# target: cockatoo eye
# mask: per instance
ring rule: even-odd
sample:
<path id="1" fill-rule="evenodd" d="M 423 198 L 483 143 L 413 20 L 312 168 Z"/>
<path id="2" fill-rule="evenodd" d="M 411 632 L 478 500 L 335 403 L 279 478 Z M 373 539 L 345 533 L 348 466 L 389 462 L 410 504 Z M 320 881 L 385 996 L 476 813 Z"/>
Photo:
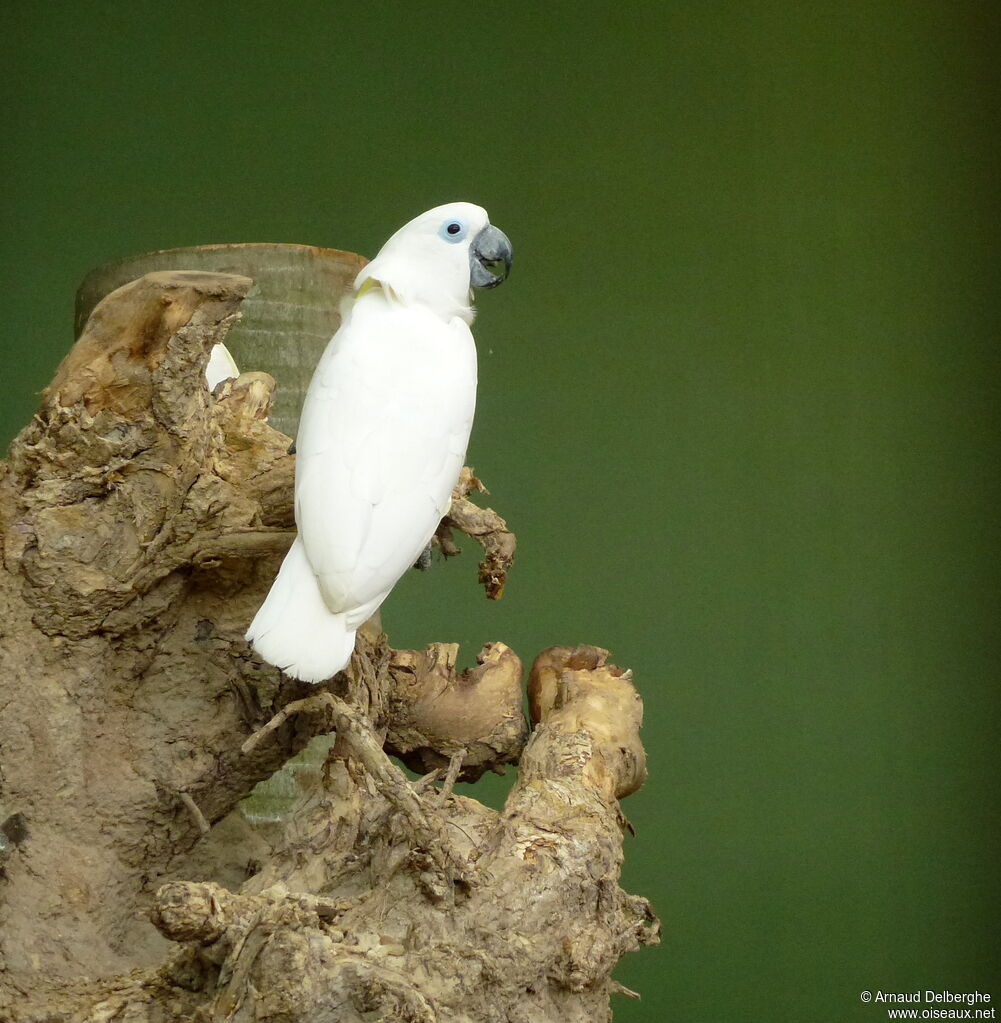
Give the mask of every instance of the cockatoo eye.
<path id="1" fill-rule="evenodd" d="M 456 218 L 452 218 L 444 222 L 439 230 L 440 237 L 449 242 L 458 242 L 463 240 L 467 236 L 468 230 L 468 226 L 464 220 Z"/>

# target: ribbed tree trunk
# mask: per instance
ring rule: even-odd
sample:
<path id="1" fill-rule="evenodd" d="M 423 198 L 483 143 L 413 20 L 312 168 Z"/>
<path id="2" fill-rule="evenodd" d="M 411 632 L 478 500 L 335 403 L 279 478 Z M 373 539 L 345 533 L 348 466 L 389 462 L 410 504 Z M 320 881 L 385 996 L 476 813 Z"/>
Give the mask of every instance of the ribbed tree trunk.
<path id="1" fill-rule="evenodd" d="M 229 329 L 226 342 L 239 367 L 267 372 L 281 383 L 274 394 L 268 421 L 275 429 L 294 437 L 303 398 L 315 365 L 328 341 L 340 324 L 340 301 L 367 260 L 354 253 L 305 245 L 258 243 L 233 243 L 176 248 L 141 254 L 95 268 L 86 275 L 77 292 L 75 306 L 75 337 L 80 337 L 96 304 L 112 291 L 151 272 L 185 269 L 247 276 L 253 281 L 241 304 L 242 316 Z"/>
<path id="2" fill-rule="evenodd" d="M 526 745 L 519 659 L 502 643 L 487 644 L 476 669 L 456 677 L 454 646 L 395 652 L 374 622 L 362 630 L 351 668 L 320 688 L 292 682 L 253 656 L 242 636 L 293 536 L 289 439 L 266 421 L 275 384 L 248 347 L 233 346 L 244 374 L 209 393 L 203 378 L 209 353 L 237 321 L 244 298 L 268 291 L 245 276 L 187 269 L 152 272 L 101 300 L 0 470 L 0 786 L 0 1019 L 27 1021 L 301 1020 L 590 1021 L 607 1018 L 612 966 L 624 952 L 656 941 L 657 923 L 646 903 L 619 890 L 621 797 L 640 785 L 646 772 L 638 732 L 642 708 L 628 678 L 594 647 L 554 648 L 538 657 L 529 685 L 535 728 Z M 337 730 L 322 773 L 283 827 L 253 827 L 236 804 L 316 734 Z M 466 531 L 485 546 L 480 578 L 495 597 L 513 556 L 513 537 L 499 517 L 467 500 L 479 481 L 465 472 L 446 525 Z M 501 813 L 450 793 L 452 781 L 517 761 L 519 778 Z M 333 323 L 339 290 L 362 259 L 343 254 L 342 283 L 323 299 Z M 412 784 L 386 753 L 432 775 Z"/>

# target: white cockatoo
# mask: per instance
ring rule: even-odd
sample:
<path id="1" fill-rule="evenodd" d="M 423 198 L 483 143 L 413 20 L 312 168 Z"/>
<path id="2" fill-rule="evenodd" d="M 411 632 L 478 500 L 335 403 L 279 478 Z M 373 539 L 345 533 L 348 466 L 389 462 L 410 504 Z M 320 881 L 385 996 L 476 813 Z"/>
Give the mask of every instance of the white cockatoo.
<path id="1" fill-rule="evenodd" d="M 502 283 L 511 268 L 512 252 L 507 236 L 490 224 L 484 208 L 458 201 L 425 212 L 396 232 L 354 280 L 355 293 L 342 308 L 342 323 L 320 359 L 304 400 L 296 443 L 295 512 L 298 534 L 246 635 L 262 658 L 295 678 L 314 683 L 331 677 L 350 662 L 357 628 L 371 616 L 426 547 L 447 510 L 464 459 L 474 413 L 477 375 L 471 286 L 489 288 Z"/>

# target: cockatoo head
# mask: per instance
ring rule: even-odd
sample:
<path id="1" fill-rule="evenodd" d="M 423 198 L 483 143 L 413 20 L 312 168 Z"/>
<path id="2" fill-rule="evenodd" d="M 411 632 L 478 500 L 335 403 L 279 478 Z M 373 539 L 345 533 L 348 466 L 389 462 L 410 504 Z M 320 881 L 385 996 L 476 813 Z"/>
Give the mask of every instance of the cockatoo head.
<path id="1" fill-rule="evenodd" d="M 379 282 L 403 302 L 424 304 L 448 317 L 470 309 L 470 287 L 493 288 L 507 278 L 512 262 L 512 248 L 505 234 L 489 223 L 488 215 L 483 208 L 467 202 L 456 202 L 437 207 L 422 214 L 405 225 L 389 238 L 375 258 L 361 271 L 354 284 L 358 290 L 368 281 Z"/>

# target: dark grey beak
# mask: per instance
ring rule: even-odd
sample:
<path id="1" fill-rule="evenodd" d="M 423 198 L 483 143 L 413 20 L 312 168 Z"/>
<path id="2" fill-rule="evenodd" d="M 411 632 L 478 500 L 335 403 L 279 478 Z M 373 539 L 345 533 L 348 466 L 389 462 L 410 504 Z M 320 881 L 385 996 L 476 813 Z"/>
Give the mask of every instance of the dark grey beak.
<path id="1" fill-rule="evenodd" d="M 472 286 L 480 288 L 493 288 L 503 282 L 509 274 L 513 258 L 512 246 L 504 233 L 492 225 L 488 225 L 475 236 L 470 246 L 470 282 Z"/>

